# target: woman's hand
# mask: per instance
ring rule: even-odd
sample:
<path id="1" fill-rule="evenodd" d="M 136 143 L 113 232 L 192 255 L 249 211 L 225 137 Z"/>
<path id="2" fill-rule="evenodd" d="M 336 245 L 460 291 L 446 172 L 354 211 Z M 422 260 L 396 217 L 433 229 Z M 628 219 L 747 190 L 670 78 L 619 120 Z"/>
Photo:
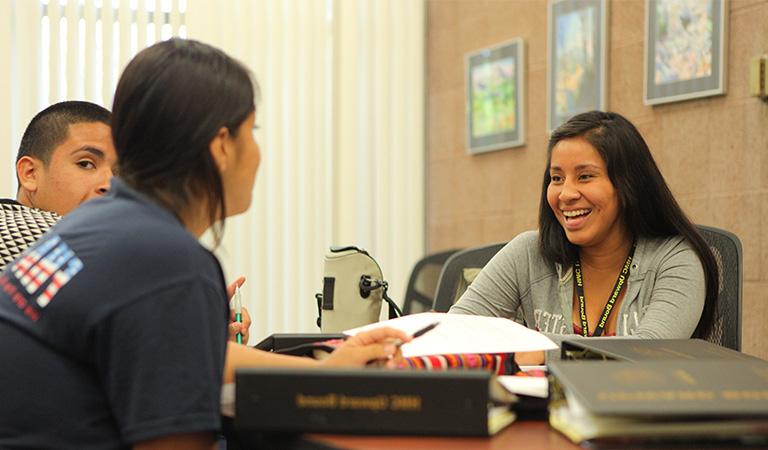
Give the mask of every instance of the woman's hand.
<path id="1" fill-rule="evenodd" d="M 320 362 L 323 367 L 362 367 L 371 362 L 385 362 L 385 367 L 394 368 L 400 356 L 399 344 L 411 341 L 411 337 L 402 331 L 388 327 L 383 327 L 356 334 L 348 339 L 325 359 Z"/>
<path id="2" fill-rule="evenodd" d="M 231 300 L 234 295 L 237 287 L 242 287 L 245 281 L 246 280 L 244 276 L 240 276 L 233 282 L 229 285 L 227 287 L 227 298 Z"/>
<path id="3" fill-rule="evenodd" d="M 238 333 L 240 333 L 243 345 L 247 344 L 249 336 L 249 328 L 251 324 L 251 320 L 248 311 L 245 307 L 241 307 L 241 322 L 237 322 L 235 316 L 235 311 L 230 308 L 230 315 L 228 331 L 230 341 L 236 342 Z M 230 299 L 235 295 L 236 288 L 243 286 L 246 277 L 240 276 L 232 283 L 227 288 L 227 298 Z"/>
<path id="4" fill-rule="evenodd" d="M 521 352 L 515 353 L 515 361 L 518 365 L 522 366 L 527 365 L 543 365 L 545 360 L 545 351 L 531 351 L 529 352 Z"/>
<path id="5" fill-rule="evenodd" d="M 237 322 L 235 319 L 235 314 L 234 310 L 230 310 L 230 320 L 228 329 L 229 335 L 229 340 L 234 342 L 238 341 L 236 337 L 239 332 L 241 335 L 241 344 L 245 345 L 248 343 L 249 335 L 249 328 L 251 324 L 251 320 L 247 308 L 243 307 L 241 309 L 241 322 Z"/>

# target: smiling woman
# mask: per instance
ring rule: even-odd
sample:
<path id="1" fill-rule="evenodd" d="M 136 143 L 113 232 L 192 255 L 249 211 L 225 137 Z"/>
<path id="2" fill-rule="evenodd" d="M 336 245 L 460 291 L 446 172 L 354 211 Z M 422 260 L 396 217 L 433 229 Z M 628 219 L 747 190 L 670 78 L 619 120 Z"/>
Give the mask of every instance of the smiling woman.
<path id="1" fill-rule="evenodd" d="M 592 111 L 575 116 L 552 133 L 548 148 L 549 160 L 544 174 L 539 213 L 539 230 L 524 233 L 515 238 L 490 261 L 450 312 L 507 317 L 543 332 L 558 335 L 578 334 L 584 336 L 616 335 L 643 338 L 688 338 L 701 332 L 711 320 L 713 304 L 718 288 L 717 265 L 708 247 L 674 199 L 641 135 L 627 119 L 616 113 Z"/>

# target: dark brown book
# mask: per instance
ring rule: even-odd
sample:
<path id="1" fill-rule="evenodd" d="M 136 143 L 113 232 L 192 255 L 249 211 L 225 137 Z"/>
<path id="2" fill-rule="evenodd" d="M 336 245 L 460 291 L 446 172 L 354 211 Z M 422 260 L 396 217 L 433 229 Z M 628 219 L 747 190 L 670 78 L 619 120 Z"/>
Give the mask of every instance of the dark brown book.
<path id="1" fill-rule="evenodd" d="M 444 372 L 379 370 L 375 369 L 331 370 L 256 368 L 238 370 L 236 374 L 235 414 L 234 427 L 241 432 L 312 432 L 378 434 L 468 435 L 485 436 L 495 433 L 513 421 L 515 417 L 508 404 L 496 406 L 496 401 L 512 402 L 516 397 L 503 390 L 492 374 L 482 371 L 448 371 Z"/>
<path id="2" fill-rule="evenodd" d="M 743 439 L 768 443 L 768 362 L 754 359 L 712 359 L 706 360 L 670 359 L 636 362 L 582 360 L 578 361 L 558 361 L 550 364 L 551 381 L 550 424 L 575 442 L 606 439 L 673 439 L 680 440 L 703 437 L 716 440 Z"/>
<path id="3" fill-rule="evenodd" d="M 568 339 L 563 341 L 561 345 L 561 356 L 562 360 L 575 359 L 589 359 L 610 360 L 634 362 L 657 360 L 745 360 L 760 361 L 758 358 L 699 339 L 661 339 L 657 340 L 645 339 L 603 338 L 586 338 L 584 339 Z"/>

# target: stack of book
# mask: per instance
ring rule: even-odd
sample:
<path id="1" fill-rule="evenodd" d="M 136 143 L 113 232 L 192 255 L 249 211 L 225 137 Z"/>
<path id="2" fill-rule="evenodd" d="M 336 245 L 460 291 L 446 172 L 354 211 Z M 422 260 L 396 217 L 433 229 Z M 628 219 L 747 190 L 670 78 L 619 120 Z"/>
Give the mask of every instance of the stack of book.
<path id="1" fill-rule="evenodd" d="M 565 341 L 562 346 L 563 360 L 550 364 L 550 425 L 577 443 L 608 444 L 621 445 L 640 442 L 687 442 L 702 440 L 724 444 L 768 444 L 768 362 L 699 340 L 659 340 L 592 339 Z"/>

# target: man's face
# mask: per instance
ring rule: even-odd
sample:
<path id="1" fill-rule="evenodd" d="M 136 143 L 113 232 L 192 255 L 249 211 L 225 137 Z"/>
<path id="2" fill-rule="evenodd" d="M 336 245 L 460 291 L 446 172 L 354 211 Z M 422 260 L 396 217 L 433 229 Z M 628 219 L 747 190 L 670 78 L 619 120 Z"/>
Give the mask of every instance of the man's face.
<path id="1" fill-rule="evenodd" d="M 48 164 L 39 164 L 37 172 L 32 185 L 24 185 L 28 198 L 23 203 L 62 215 L 66 214 L 87 200 L 106 194 L 117 160 L 116 152 L 113 145 L 109 126 L 100 122 L 85 122 L 70 125 L 68 138 L 53 150 Z"/>

